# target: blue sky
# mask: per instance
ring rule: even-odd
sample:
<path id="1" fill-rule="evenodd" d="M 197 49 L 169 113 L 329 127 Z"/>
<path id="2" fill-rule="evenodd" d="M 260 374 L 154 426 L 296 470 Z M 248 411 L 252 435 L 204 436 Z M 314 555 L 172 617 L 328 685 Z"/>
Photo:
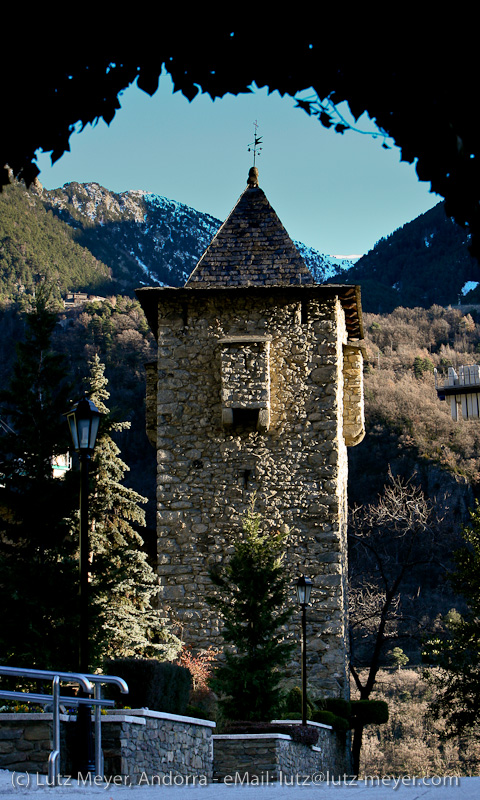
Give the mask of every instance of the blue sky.
<path id="1" fill-rule="evenodd" d="M 401 163 L 399 150 L 395 147 L 385 151 L 381 140 L 348 130 L 342 136 L 322 127 L 318 121 L 295 107 L 294 99 L 262 90 L 236 97 L 229 95 L 214 102 L 205 94 L 190 103 L 179 93 L 173 94 L 169 76 L 161 76 L 159 91 L 151 98 L 133 85 L 119 98 L 122 106 L 109 127 L 102 121 L 70 137 L 71 152 L 66 154 L 52 167 L 47 153 L 39 157 L 40 181 L 47 188 L 56 188 L 70 181 L 86 182 L 94 181 L 115 192 L 142 189 L 182 202 L 223 220 L 234 206 L 245 185 L 252 158 L 247 146 L 253 141 L 255 119 L 264 142 L 258 162 L 260 184 L 291 237 L 325 253 L 337 255 L 363 254 L 373 247 L 376 241 L 435 205 L 441 198 L 429 192 L 429 184 L 419 182 L 413 165 Z M 356 123 L 361 130 L 375 129 L 367 117 Z"/>

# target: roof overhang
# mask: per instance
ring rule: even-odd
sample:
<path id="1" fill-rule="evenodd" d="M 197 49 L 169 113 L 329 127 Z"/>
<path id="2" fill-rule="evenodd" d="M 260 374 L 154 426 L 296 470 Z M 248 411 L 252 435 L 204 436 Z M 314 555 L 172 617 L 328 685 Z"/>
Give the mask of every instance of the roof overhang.
<path id="1" fill-rule="evenodd" d="M 162 300 L 167 301 L 175 300 L 181 303 L 192 301 L 196 303 L 203 302 L 206 298 L 214 296 L 230 296 L 234 294 L 239 297 L 245 296 L 258 297 L 265 295 L 273 297 L 284 296 L 287 292 L 293 301 L 317 297 L 324 299 L 331 299 L 338 297 L 344 311 L 348 336 L 349 340 L 358 340 L 363 339 L 363 323 L 362 316 L 360 286 L 351 284 L 308 284 L 303 286 L 289 285 L 267 286 L 253 286 L 222 288 L 187 288 L 159 287 L 143 288 L 136 290 L 136 295 L 143 309 L 150 327 L 157 339 L 158 335 L 158 307 Z"/>

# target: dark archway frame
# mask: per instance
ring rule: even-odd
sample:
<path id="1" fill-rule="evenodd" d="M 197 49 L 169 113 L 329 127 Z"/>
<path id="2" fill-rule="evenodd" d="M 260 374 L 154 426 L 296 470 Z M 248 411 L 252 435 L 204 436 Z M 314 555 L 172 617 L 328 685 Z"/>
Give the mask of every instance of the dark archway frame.
<path id="1" fill-rule="evenodd" d="M 89 54 L 77 45 L 47 57 L 36 49 L 4 46 L 0 53 L 3 79 L 1 105 L 3 112 L 0 152 L 1 176 L 1 186 L 8 183 L 12 175 L 30 184 L 39 173 L 35 161 L 36 150 L 51 151 L 53 162 L 69 149 L 69 137 L 79 122 L 84 126 L 102 117 L 109 124 L 120 107 L 119 93 L 137 79 L 138 86 L 152 96 L 156 92 L 162 67 L 172 76 L 175 89 L 192 101 L 199 92 L 206 92 L 213 98 L 247 92 L 252 84 L 295 97 L 300 92 L 311 88 L 320 102 L 328 97 L 336 104 L 346 100 L 355 119 L 366 111 L 381 129 L 399 145 L 402 161 L 415 162 L 418 179 L 430 182 L 432 190 L 444 198 L 446 213 L 469 231 L 471 255 L 480 258 L 480 143 L 475 110 L 479 73 L 478 44 L 468 39 L 468 25 L 464 25 L 461 36 L 450 21 L 438 30 L 393 22 L 388 33 L 358 36 L 357 41 L 342 30 L 337 35 L 309 30 L 288 30 L 288 24 L 276 31 L 220 23 L 206 34 L 185 23 L 187 29 L 156 33 L 154 47 L 142 40 L 142 46 L 117 45 Z M 323 125 L 330 127 L 333 120 L 317 105 L 298 104 Z"/>

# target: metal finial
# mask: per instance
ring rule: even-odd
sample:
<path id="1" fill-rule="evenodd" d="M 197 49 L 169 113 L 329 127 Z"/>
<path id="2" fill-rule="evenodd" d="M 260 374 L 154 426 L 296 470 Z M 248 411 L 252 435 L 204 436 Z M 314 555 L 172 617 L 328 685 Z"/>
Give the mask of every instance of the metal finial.
<path id="1" fill-rule="evenodd" d="M 247 181 L 247 185 L 251 187 L 258 187 L 258 169 L 255 167 L 251 167 L 249 171 L 248 179 Z"/>
<path id="2" fill-rule="evenodd" d="M 253 152 L 253 167 L 257 166 L 256 165 L 256 161 L 257 153 L 259 156 L 263 148 L 263 137 L 258 136 L 258 123 L 256 119 L 253 124 L 254 124 L 254 142 L 249 144 L 248 148 L 248 152 Z"/>

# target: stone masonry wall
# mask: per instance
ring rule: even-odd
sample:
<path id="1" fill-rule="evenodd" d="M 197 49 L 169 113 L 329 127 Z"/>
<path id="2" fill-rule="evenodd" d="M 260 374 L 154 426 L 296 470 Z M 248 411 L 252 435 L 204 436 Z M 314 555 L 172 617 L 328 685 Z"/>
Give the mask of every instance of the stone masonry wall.
<path id="1" fill-rule="evenodd" d="M 288 785 L 297 785 L 291 781 L 301 780 L 308 777 L 316 785 L 320 785 L 328 776 L 331 778 L 350 774 L 350 764 L 346 752 L 345 743 L 329 728 L 319 728 L 319 739 L 317 745 L 312 747 L 292 740 L 290 736 L 283 734 L 255 734 L 213 735 L 214 761 L 214 779 L 235 784 L 248 783 L 257 779 L 264 782 L 279 781 Z"/>
<path id="2" fill-rule="evenodd" d="M 0 768 L 7 770 L 46 774 L 48 765 L 48 759 L 53 747 L 53 715 L 49 713 L 1 713 L 0 718 Z M 69 723 L 69 716 L 60 715 L 60 732 L 61 758 L 60 771 L 65 772 L 68 765 L 68 753 L 66 727 Z"/>
<path id="3" fill-rule="evenodd" d="M 151 444 L 156 448 L 157 430 L 157 402 L 158 380 L 158 370 L 156 362 L 150 362 L 145 365 L 146 375 L 146 430 L 148 438 Z"/>
<path id="4" fill-rule="evenodd" d="M 322 693 L 348 696 L 346 642 L 346 506 L 347 460 L 343 429 L 343 348 L 347 343 L 344 314 L 338 298 L 322 294 L 320 286 L 298 292 L 289 287 L 284 293 L 212 291 L 177 300 L 172 292 L 161 297 L 159 310 L 157 424 L 157 452 L 158 566 L 163 598 L 181 627 L 185 640 L 196 648 L 220 644 L 221 622 L 212 614 L 204 598 L 211 588 L 207 570 L 227 557 L 254 495 L 257 509 L 271 525 L 290 529 L 286 568 L 291 575 L 293 604 L 295 581 L 302 572 L 313 579 L 314 588 L 307 618 L 309 680 Z M 268 428 L 258 430 L 250 422 L 227 427 L 223 424 L 221 355 L 225 340 L 248 336 L 269 341 L 268 360 L 256 365 L 251 348 L 243 362 L 245 384 L 241 399 L 245 403 L 250 361 L 252 365 L 252 386 L 258 392 L 258 380 L 268 365 L 270 405 Z M 300 680 L 299 648 L 285 675 L 295 684 Z M 300 639 L 300 614 L 295 614 L 288 634 Z"/>
<path id="5" fill-rule="evenodd" d="M 208 781 L 212 779 L 213 765 L 212 734 L 215 724 L 206 720 L 200 720 L 137 708 L 126 713 L 121 710 L 102 716 L 102 748 L 104 756 L 104 774 L 109 778 L 122 778 L 122 784 L 128 785 L 172 774 L 185 777 L 197 776 Z M 46 775 L 48 767 L 48 758 L 53 747 L 52 734 L 52 714 L 5 714 L 0 714 L 0 768 Z M 76 728 L 75 718 L 61 715 L 61 752 L 60 775 L 73 775 L 73 759 L 77 750 L 73 744 Z"/>
<path id="6" fill-rule="evenodd" d="M 107 715 L 102 722 L 102 739 L 106 776 L 123 776 L 131 785 L 147 780 L 151 781 L 171 774 L 186 777 L 197 776 L 211 781 L 213 768 L 212 733 L 215 726 L 213 722 L 178 717 L 174 715 L 142 709 L 138 709 L 131 711 Z"/>
<path id="7" fill-rule="evenodd" d="M 354 446 L 360 443 L 365 436 L 364 413 L 363 368 L 363 357 L 362 348 L 358 345 L 344 345 L 344 413 L 343 417 L 345 442 L 347 446 Z"/>

